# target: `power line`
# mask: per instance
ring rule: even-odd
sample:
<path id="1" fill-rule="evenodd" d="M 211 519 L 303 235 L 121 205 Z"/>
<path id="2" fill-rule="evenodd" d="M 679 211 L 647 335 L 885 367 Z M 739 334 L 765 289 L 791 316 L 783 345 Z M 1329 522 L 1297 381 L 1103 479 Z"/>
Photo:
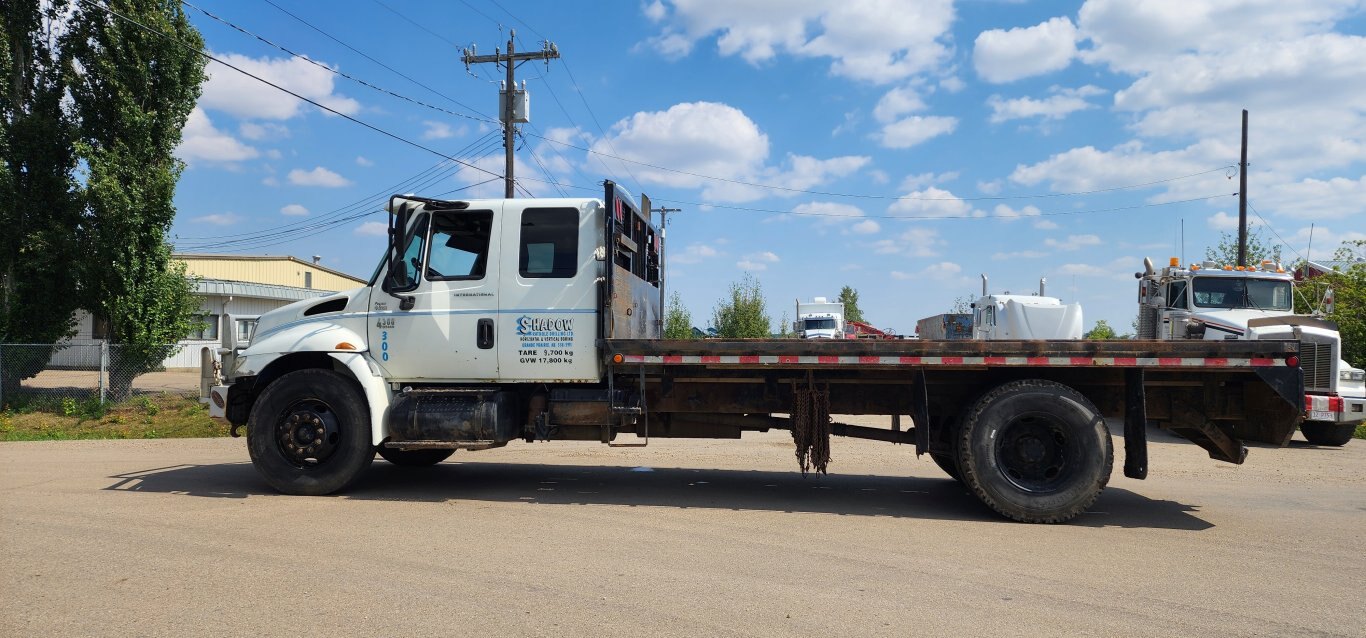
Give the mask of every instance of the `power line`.
<path id="1" fill-rule="evenodd" d="M 916 220 L 964 220 L 987 219 L 1025 219 L 1035 217 L 1060 216 L 1115 212 L 1167 206 L 1212 200 L 1220 197 L 1237 196 L 1233 194 L 1219 194 L 1174 201 L 1142 204 L 1109 208 L 1071 211 L 1042 212 L 1036 215 L 1005 215 L 987 214 L 976 216 L 889 215 L 868 215 L 854 216 L 831 213 L 804 212 L 728 205 L 663 198 L 651 198 L 656 202 L 662 202 L 749 212 L 758 212 L 785 215 L 844 218 L 852 220 L 871 219 Z"/>
<path id="2" fill-rule="evenodd" d="M 484 117 L 487 122 L 495 122 L 475 109 L 411 77 L 341 40 L 299 16 L 289 11 L 277 4 L 272 0 L 262 0 L 280 11 L 331 40 L 372 62 L 422 88 L 459 106 Z"/>
<path id="3" fill-rule="evenodd" d="M 185 0 L 181 0 L 181 4 L 191 8 L 224 25 L 314 66 L 386 95 L 453 116 L 488 123 L 494 123 L 494 121 L 481 116 L 475 116 L 457 112 L 423 102 L 369 82 L 328 66 L 252 32 L 236 24 L 199 7 Z M 446 98 L 465 108 L 475 110 L 450 98 Z"/>
<path id="4" fill-rule="evenodd" d="M 82 3 L 102 10 L 142 29 L 171 41 L 207 59 L 220 64 L 307 103 L 395 140 L 443 158 L 451 160 L 487 174 L 502 177 L 495 173 L 462 161 L 456 158 L 363 121 L 313 100 L 222 60 L 171 35 L 150 27 L 119 12 L 92 0 L 77 0 Z"/>
<path id="5" fill-rule="evenodd" d="M 459 50 L 460 46 L 443 35 L 408 17 L 380 0 L 372 0 L 377 4 L 382 7 L 418 28 L 444 41 Z"/>

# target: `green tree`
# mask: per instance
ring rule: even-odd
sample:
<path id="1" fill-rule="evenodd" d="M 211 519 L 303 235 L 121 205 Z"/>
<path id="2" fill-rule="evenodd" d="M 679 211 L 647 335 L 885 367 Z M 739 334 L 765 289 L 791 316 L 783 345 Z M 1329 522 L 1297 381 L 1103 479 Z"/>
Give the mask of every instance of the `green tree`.
<path id="1" fill-rule="evenodd" d="M 720 301 L 714 311 L 713 323 L 717 331 L 717 336 L 725 338 L 762 338 L 771 336 L 771 320 L 766 311 L 765 302 L 759 281 L 751 274 L 747 274 L 739 281 L 731 284 L 728 296 Z"/>
<path id="2" fill-rule="evenodd" d="M 785 310 L 780 318 L 779 327 L 779 332 L 778 336 L 781 338 L 793 338 L 794 334 L 792 330 L 792 323 L 787 312 Z"/>
<path id="3" fill-rule="evenodd" d="M 1092 330 L 1084 334 L 1084 339 L 1097 340 L 1115 339 L 1119 337 L 1106 320 L 1101 319 L 1096 322 Z"/>
<path id="4" fill-rule="evenodd" d="M 1263 259 L 1270 259 L 1274 262 L 1280 263 L 1282 258 L 1282 244 L 1272 244 L 1262 238 L 1261 230 L 1249 231 L 1247 249 L 1247 264 L 1252 265 L 1260 264 Z M 1206 259 L 1214 261 L 1220 264 L 1237 265 L 1238 245 L 1238 236 L 1236 232 L 1223 232 L 1217 246 L 1206 248 Z"/>
<path id="5" fill-rule="evenodd" d="M 856 289 L 846 285 L 841 290 L 838 301 L 844 305 L 845 317 L 845 321 L 854 321 L 866 323 L 864 316 L 859 306 L 859 294 Z"/>
<path id="6" fill-rule="evenodd" d="M 665 316 L 663 338 L 668 339 L 694 339 L 692 315 L 682 303 L 681 296 L 675 291 L 670 297 Z"/>
<path id="7" fill-rule="evenodd" d="M 0 4 L 0 159 L 0 296 L 0 343 L 53 344 L 71 335 L 77 302 L 77 229 L 81 206 L 73 173 L 78 162 L 74 150 L 75 123 L 62 104 L 67 89 L 62 70 L 66 64 L 55 26 L 69 6 L 62 0 L 46 2 L 18 1 Z M 10 348 L 0 354 L 5 396 L 11 396 L 21 380 L 40 372 L 51 355 L 51 348 Z"/>
<path id="8" fill-rule="evenodd" d="M 952 306 L 949 312 L 952 314 L 972 314 L 972 301 L 970 297 L 960 296 L 955 298 Z"/>
<path id="9" fill-rule="evenodd" d="M 1348 262 L 1346 267 L 1302 282 L 1295 298 L 1295 309 L 1297 313 L 1309 314 L 1322 310 L 1319 306 L 1326 290 L 1332 288 L 1335 308 L 1325 316 L 1338 324 L 1342 340 L 1343 358 L 1355 367 L 1366 367 L 1366 240 L 1345 241 L 1334 254 L 1334 261 Z"/>
<path id="10" fill-rule="evenodd" d="M 203 75 L 202 39 L 174 0 L 105 0 L 104 5 L 180 42 L 156 35 L 93 5 L 84 5 L 71 21 L 66 46 L 73 61 L 69 89 L 79 128 L 76 148 L 87 167 L 85 218 L 82 233 L 84 260 L 80 274 L 82 307 L 107 319 L 112 343 L 110 390 L 117 396 L 127 392 L 134 377 L 155 367 L 172 350 L 168 346 L 188 334 L 196 323 L 197 303 L 182 264 L 173 264 L 165 237 L 175 216 L 173 200 L 176 183 L 184 166 L 172 153 L 181 140 L 181 131 L 199 95 Z"/>

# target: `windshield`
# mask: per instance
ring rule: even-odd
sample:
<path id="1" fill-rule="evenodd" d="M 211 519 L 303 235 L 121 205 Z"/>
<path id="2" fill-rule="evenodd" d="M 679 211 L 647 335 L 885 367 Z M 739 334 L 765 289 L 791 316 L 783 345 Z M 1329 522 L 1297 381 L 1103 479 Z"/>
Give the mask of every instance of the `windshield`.
<path id="1" fill-rule="evenodd" d="M 1291 310 L 1291 283 L 1287 281 L 1265 279 L 1226 277 L 1196 277 L 1193 284 L 1193 298 L 1195 306 L 1203 308 L 1253 309 L 1287 311 Z"/>
<path id="2" fill-rule="evenodd" d="M 823 319 L 809 319 L 805 320 L 804 327 L 805 330 L 832 330 L 836 329 L 836 321 L 832 318 L 825 318 Z"/>

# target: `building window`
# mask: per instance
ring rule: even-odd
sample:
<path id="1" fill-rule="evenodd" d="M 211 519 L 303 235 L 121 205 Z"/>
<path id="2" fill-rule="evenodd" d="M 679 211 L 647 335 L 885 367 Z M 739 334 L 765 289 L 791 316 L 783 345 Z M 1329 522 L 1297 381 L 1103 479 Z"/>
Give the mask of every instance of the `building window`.
<path id="1" fill-rule="evenodd" d="M 208 314 L 201 319 L 202 323 L 188 335 L 187 339 L 198 340 L 216 340 L 219 336 L 219 328 L 220 316 L 216 314 Z"/>
<path id="2" fill-rule="evenodd" d="M 240 342 L 249 342 L 253 337 L 256 326 L 257 320 L 253 319 L 240 319 L 236 321 L 237 340 Z"/>
<path id="3" fill-rule="evenodd" d="M 312 277 L 313 273 L 305 270 L 304 275 L 304 287 L 307 289 L 312 289 Z"/>
<path id="4" fill-rule="evenodd" d="M 94 339 L 106 339 L 110 338 L 111 326 L 108 318 L 100 314 L 92 313 L 91 317 L 92 321 L 92 328 L 91 337 Z"/>

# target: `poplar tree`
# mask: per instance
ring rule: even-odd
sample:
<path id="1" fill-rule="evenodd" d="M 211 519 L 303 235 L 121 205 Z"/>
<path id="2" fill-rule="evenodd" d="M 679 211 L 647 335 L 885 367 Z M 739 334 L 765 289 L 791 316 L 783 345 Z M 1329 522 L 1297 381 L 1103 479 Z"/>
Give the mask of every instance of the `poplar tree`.
<path id="1" fill-rule="evenodd" d="M 663 338 L 673 340 L 694 338 L 691 314 L 683 304 L 679 294 L 675 291 L 670 297 L 665 316 Z"/>
<path id="2" fill-rule="evenodd" d="M 728 297 L 721 300 L 714 311 L 713 322 L 719 337 L 728 338 L 763 338 L 771 336 L 771 320 L 765 309 L 765 302 L 759 281 L 751 274 L 746 274 L 740 282 L 732 282 Z"/>
<path id="3" fill-rule="evenodd" d="M 76 231 L 81 205 L 73 172 L 78 163 L 73 146 L 76 126 L 62 103 L 66 91 L 62 72 L 64 61 L 56 26 L 69 5 L 63 0 L 40 2 L 17 1 L 0 3 L 0 141 L 0 255 L 0 343 L 41 344 L 49 346 L 72 335 L 77 302 Z M 0 376 L 4 381 L 3 395 L 12 396 L 20 381 L 41 371 L 52 354 L 53 347 L 7 347 L 0 355 Z"/>
<path id="4" fill-rule="evenodd" d="M 69 88 L 79 126 L 76 149 L 86 164 L 85 210 L 80 234 L 84 253 L 80 275 L 82 307 L 106 319 L 112 344 L 110 386 L 116 397 L 126 394 L 134 376 L 156 368 L 195 324 L 198 304 L 183 264 L 173 263 L 166 237 L 175 216 L 173 200 L 176 183 L 185 165 L 172 154 L 181 139 L 181 131 L 199 95 L 204 66 L 202 38 L 187 19 L 179 3 L 169 0 L 104 0 L 109 11 L 85 3 L 71 22 L 66 46 L 72 60 Z"/>

